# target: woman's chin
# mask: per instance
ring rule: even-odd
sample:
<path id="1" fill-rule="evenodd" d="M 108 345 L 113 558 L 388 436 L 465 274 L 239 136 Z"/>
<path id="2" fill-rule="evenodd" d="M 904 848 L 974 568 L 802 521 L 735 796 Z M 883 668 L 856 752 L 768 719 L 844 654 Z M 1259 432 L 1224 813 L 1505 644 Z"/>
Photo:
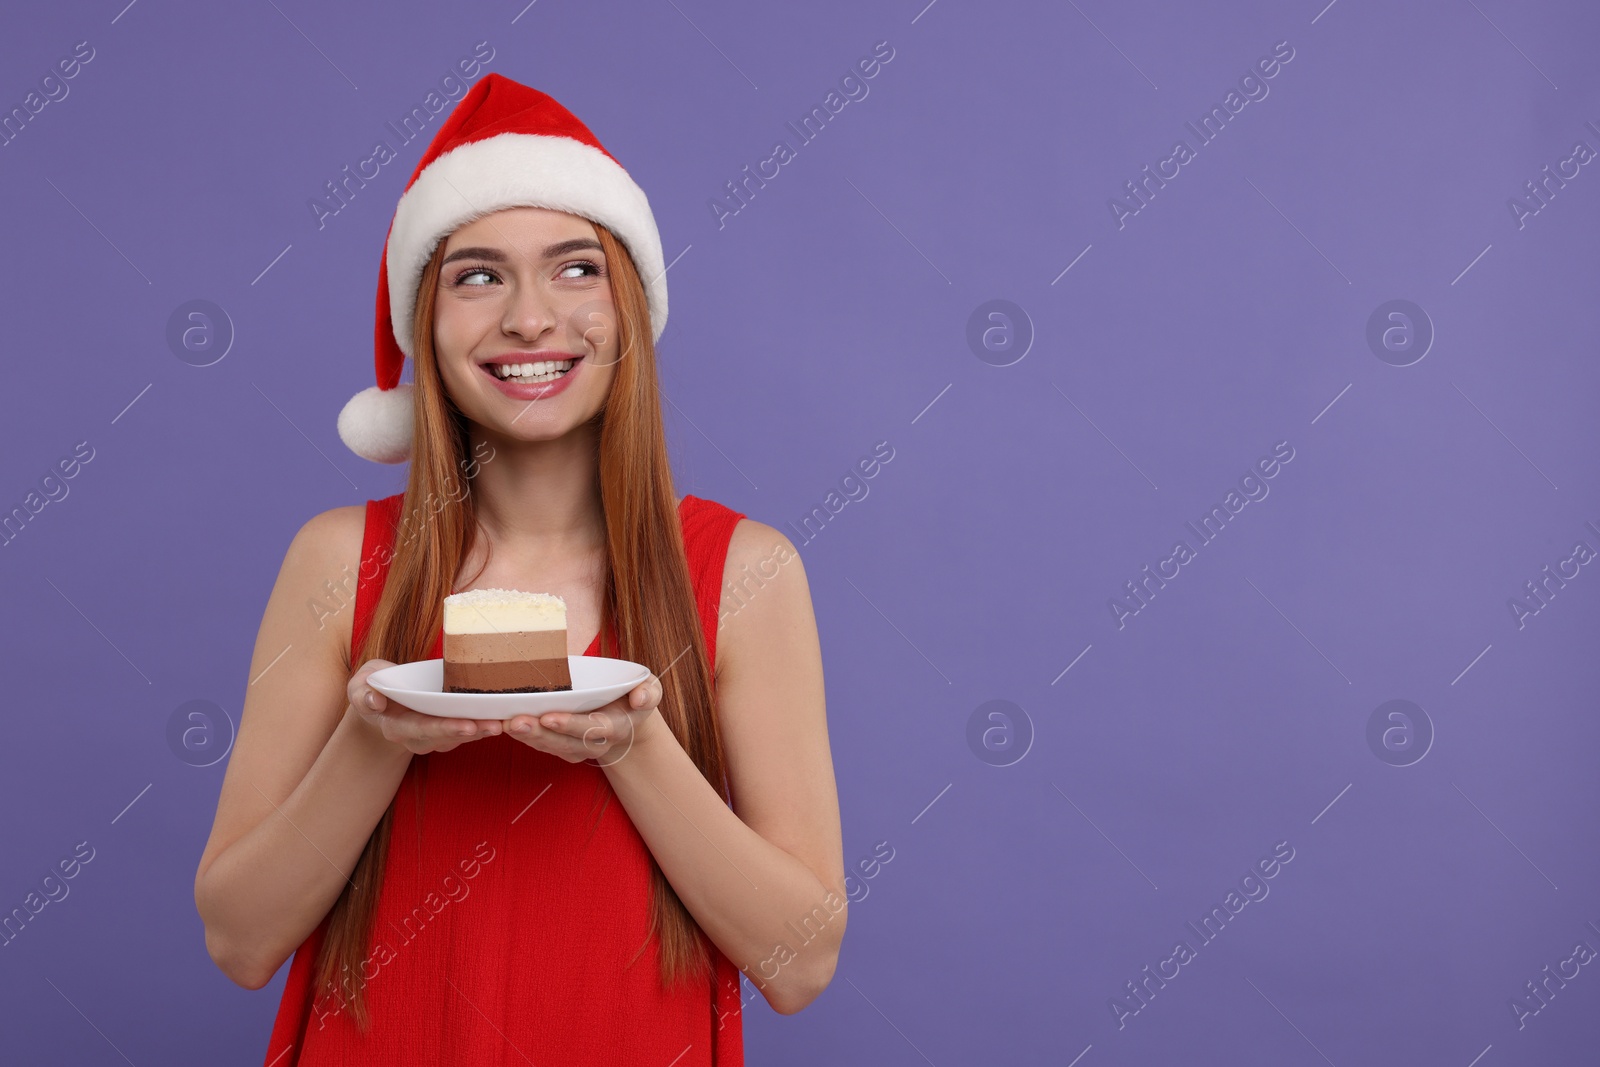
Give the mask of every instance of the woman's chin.
<path id="1" fill-rule="evenodd" d="M 508 413 L 503 406 L 481 418 L 470 417 L 482 431 L 486 431 L 496 445 L 509 448 L 546 443 L 562 438 L 587 424 L 590 419 L 577 417 L 575 407 L 563 403 L 557 411 L 553 405 L 540 412 L 541 404 L 517 405 Z"/>

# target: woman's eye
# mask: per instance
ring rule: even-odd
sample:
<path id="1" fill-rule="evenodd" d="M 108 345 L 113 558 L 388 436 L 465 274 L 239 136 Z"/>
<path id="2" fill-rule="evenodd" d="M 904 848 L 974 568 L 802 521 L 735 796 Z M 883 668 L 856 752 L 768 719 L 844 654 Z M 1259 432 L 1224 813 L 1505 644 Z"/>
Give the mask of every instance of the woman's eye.
<path id="1" fill-rule="evenodd" d="M 480 268 L 476 268 L 465 271 L 457 277 L 457 284 L 470 284 L 475 285 L 480 284 L 475 282 L 468 282 L 468 279 L 478 276 L 492 279 L 494 276 L 490 271 Z"/>
<path id="2" fill-rule="evenodd" d="M 569 264 L 562 268 L 561 275 L 567 277 L 598 276 L 601 272 L 597 265 L 589 261 L 580 261 Z M 575 270 L 587 271 L 585 275 L 573 275 L 566 273 Z"/>

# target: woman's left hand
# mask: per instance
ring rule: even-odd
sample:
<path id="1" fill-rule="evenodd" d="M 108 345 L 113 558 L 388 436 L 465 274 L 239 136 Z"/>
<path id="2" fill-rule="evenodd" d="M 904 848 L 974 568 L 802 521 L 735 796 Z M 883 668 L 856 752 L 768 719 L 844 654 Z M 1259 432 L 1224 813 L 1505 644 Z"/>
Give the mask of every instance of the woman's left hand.
<path id="1" fill-rule="evenodd" d="M 620 761 L 638 744 L 666 727 L 657 711 L 664 687 L 652 672 L 646 680 L 615 701 L 589 712 L 548 712 L 538 716 L 518 715 L 504 720 L 505 734 L 536 749 L 547 752 L 573 763 L 592 759 L 602 768 Z"/>

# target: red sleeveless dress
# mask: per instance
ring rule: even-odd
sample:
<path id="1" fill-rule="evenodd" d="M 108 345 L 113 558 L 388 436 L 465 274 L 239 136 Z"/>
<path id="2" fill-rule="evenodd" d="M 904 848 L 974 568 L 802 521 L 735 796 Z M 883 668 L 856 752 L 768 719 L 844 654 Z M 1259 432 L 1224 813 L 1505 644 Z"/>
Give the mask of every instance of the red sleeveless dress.
<path id="1" fill-rule="evenodd" d="M 740 970 L 712 944 L 710 977 L 663 989 L 655 938 L 632 960 L 647 932 L 650 860 L 646 845 L 598 766 L 568 762 L 503 735 L 468 742 L 449 752 L 414 756 L 400 785 L 370 952 L 361 968 L 372 1027 L 363 1035 L 330 996 L 313 997 L 313 966 L 328 920 L 308 935 L 293 958 L 264 1061 L 267 1067 L 453 1065 L 743 1067 Z M 678 509 L 699 614 L 713 663 L 724 561 L 734 526 L 743 515 L 711 500 L 686 495 Z M 353 619 L 355 648 L 360 646 L 383 583 L 404 496 L 367 501 L 365 536 Z M 442 656 L 442 627 L 430 657 Z M 599 637 L 584 654 L 598 654 Z"/>

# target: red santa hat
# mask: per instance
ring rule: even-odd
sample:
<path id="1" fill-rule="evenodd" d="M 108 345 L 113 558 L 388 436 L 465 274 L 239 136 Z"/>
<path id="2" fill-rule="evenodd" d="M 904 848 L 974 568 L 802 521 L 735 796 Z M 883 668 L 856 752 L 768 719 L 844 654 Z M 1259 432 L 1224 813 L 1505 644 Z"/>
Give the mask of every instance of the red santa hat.
<path id="1" fill-rule="evenodd" d="M 389 229 L 377 287 L 375 345 L 376 385 L 359 392 L 344 405 L 336 423 L 341 440 L 356 454 L 379 463 L 401 463 L 410 457 L 412 430 L 411 384 L 400 381 L 405 359 L 412 357 L 412 332 L 418 282 L 439 241 L 465 222 L 508 207 L 537 206 L 568 212 L 606 226 L 625 244 L 645 284 L 653 337 L 658 341 L 668 316 L 665 268 L 659 234 L 645 193 L 583 123 L 552 97 L 492 71 L 481 78 L 455 107 L 420 160 L 400 198 Z"/>

